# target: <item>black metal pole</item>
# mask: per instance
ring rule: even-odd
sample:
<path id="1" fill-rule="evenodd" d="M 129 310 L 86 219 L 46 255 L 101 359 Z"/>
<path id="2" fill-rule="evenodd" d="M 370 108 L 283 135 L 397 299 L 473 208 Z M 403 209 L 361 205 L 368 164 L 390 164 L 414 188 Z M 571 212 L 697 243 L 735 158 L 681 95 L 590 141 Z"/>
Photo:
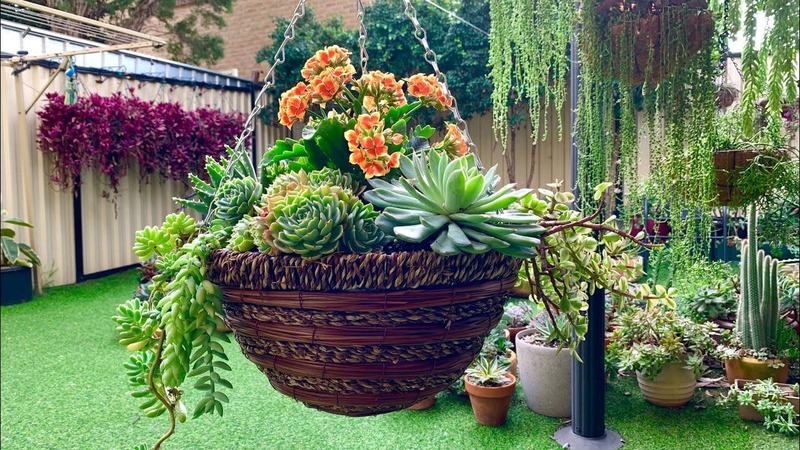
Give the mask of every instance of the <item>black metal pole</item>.
<path id="1" fill-rule="evenodd" d="M 605 369 L 604 352 L 605 330 L 605 290 L 598 288 L 590 295 L 587 315 L 588 325 L 588 330 L 584 341 L 579 344 L 577 351 L 583 362 L 579 362 L 577 358 L 573 358 L 572 365 L 572 430 L 576 435 L 588 438 L 602 438 L 605 434 Z"/>

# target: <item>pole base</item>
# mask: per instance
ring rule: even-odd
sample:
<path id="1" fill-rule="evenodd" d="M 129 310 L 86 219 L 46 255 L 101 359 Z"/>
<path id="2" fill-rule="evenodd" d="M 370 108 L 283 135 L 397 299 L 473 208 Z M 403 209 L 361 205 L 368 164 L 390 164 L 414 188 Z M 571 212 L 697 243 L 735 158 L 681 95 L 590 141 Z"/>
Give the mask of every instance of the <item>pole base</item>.
<path id="1" fill-rule="evenodd" d="M 553 436 L 554 440 L 564 448 L 572 450 L 615 450 L 621 448 L 623 444 L 621 436 L 616 432 L 606 429 L 604 437 L 594 438 L 588 438 L 580 436 L 574 433 L 571 426 L 567 426 L 558 430 Z"/>

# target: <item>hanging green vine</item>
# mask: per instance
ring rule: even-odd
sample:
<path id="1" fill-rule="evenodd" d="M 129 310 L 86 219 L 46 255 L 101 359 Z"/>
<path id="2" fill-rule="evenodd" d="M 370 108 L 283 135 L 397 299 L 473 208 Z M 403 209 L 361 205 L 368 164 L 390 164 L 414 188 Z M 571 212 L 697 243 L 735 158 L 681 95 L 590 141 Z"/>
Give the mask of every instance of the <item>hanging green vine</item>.
<path id="1" fill-rule="evenodd" d="M 785 103 L 792 103 L 798 99 L 798 75 L 797 77 L 800 34 L 800 2 L 796 0 L 765 0 L 761 2 L 746 2 L 742 24 L 744 40 L 741 71 L 744 88 L 742 92 L 740 107 L 742 115 L 742 126 L 745 136 L 751 136 L 757 128 L 755 124 L 758 112 L 756 104 L 761 97 L 766 95 L 765 114 L 774 119 L 779 118 Z M 764 32 L 762 46 L 757 49 L 756 34 L 757 30 Z M 738 26 L 738 16 L 732 16 L 733 28 Z M 757 21 L 758 16 L 763 14 L 763 20 Z"/>
<path id="2" fill-rule="evenodd" d="M 573 1 L 560 0 L 539 0 L 531 1 L 509 0 L 490 0 L 490 16 L 491 20 L 489 62 L 491 68 L 490 77 L 495 88 L 492 93 L 493 115 L 493 129 L 504 150 L 507 146 L 509 127 L 509 106 L 521 102 L 527 102 L 533 140 L 547 139 L 550 104 L 554 106 L 556 111 L 561 111 L 566 99 L 566 78 L 569 71 L 568 49 L 577 14 Z M 563 134 L 563 124 L 559 113 L 558 118 L 559 139 Z"/>
<path id="3" fill-rule="evenodd" d="M 641 212 L 641 200 L 645 197 L 671 211 L 673 260 L 690 261 L 704 254 L 711 225 L 710 210 L 714 195 L 712 156 L 709 147 L 702 144 L 713 120 L 716 66 L 711 41 L 715 24 L 704 1 L 672 3 L 607 0 L 589 4 L 580 11 L 581 29 L 579 36 L 581 79 L 576 129 L 579 151 L 577 188 L 584 193 L 600 181 L 613 180 L 623 189 L 641 194 L 627 196 L 622 209 L 626 220 Z M 639 178 L 640 146 L 650 147 L 650 177 L 644 185 Z M 583 208 L 597 206 L 590 198 L 584 198 Z"/>

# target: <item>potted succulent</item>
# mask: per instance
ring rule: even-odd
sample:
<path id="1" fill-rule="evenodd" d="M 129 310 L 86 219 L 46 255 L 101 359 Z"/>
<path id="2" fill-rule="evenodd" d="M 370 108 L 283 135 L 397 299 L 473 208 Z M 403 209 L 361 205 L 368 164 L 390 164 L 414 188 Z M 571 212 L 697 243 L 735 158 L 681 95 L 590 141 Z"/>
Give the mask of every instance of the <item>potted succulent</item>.
<path id="1" fill-rule="evenodd" d="M 758 248 L 756 233 L 758 224 L 755 205 L 749 207 L 748 238 L 742 245 L 740 268 L 741 296 L 738 309 L 734 335 L 730 342 L 721 345 L 718 350 L 725 364 L 726 375 L 729 383 L 733 384 L 736 379 L 748 379 L 752 380 L 771 378 L 778 382 L 786 382 L 788 375 L 788 356 L 797 351 L 791 340 L 782 339 L 784 322 L 780 320 L 779 313 L 778 261 Z"/>
<path id="2" fill-rule="evenodd" d="M 791 435 L 798 435 L 798 415 L 800 411 L 800 384 L 791 385 L 782 383 L 777 383 L 770 379 L 762 380 L 746 380 L 738 379 L 731 385 L 727 396 L 723 397 L 721 404 L 726 405 L 737 404 L 741 419 L 762 422 L 767 429 Z"/>
<path id="3" fill-rule="evenodd" d="M 635 308 L 621 313 L 616 320 L 616 326 L 613 339 L 608 350 L 614 355 L 620 369 L 624 371 L 635 371 L 638 383 L 647 401 L 658 406 L 671 407 L 684 406 L 691 398 L 695 390 L 697 380 L 705 369 L 703 362 L 706 355 L 713 351 L 715 343 L 711 336 L 718 331 L 717 325 L 709 322 L 698 324 L 687 318 L 681 316 L 673 309 L 656 307 L 640 309 Z"/>
<path id="4" fill-rule="evenodd" d="M 11 225 L 33 228 L 31 224 L 19 218 L 6 218 L 7 210 L 2 210 L 2 244 L 0 248 L 0 273 L 2 289 L 1 304 L 6 305 L 21 303 L 31 300 L 33 296 L 32 273 L 32 268 L 41 264 L 39 257 L 27 243 L 16 242 L 16 230 Z"/>
<path id="5" fill-rule="evenodd" d="M 495 358 L 489 359 L 482 357 L 476 363 L 467 369 L 465 377 L 465 388 L 469 396 L 475 418 L 479 424 L 489 426 L 498 426 L 505 423 L 512 398 L 516 388 L 516 377 L 507 371 L 509 370 Z"/>
<path id="6" fill-rule="evenodd" d="M 718 283 L 712 286 L 704 286 L 687 295 L 682 298 L 681 306 L 686 310 L 686 315 L 699 323 L 707 321 L 713 321 L 723 329 L 732 329 L 735 322 L 735 314 L 738 303 L 736 300 L 736 293 L 735 288 L 732 283 Z"/>
<path id="7" fill-rule="evenodd" d="M 511 343 L 514 348 L 516 335 L 521 331 L 528 327 L 535 314 L 534 310 L 531 306 L 528 301 L 521 301 L 517 303 L 509 303 L 505 308 L 503 318 L 508 334 L 508 339 Z"/>
<path id="8" fill-rule="evenodd" d="M 512 349 L 511 343 L 508 339 L 507 330 L 502 330 L 499 326 L 490 331 L 485 340 L 478 356 L 469 366 L 474 367 L 482 358 L 489 360 L 495 359 L 502 365 L 508 369 L 508 371 L 516 376 L 518 369 L 517 355 Z M 465 389 L 464 376 L 460 376 L 450 387 L 450 390 L 462 396 L 467 394 Z"/>
<path id="9" fill-rule="evenodd" d="M 519 378 L 528 407 L 534 412 L 551 417 L 569 417 L 571 413 L 571 374 L 572 355 L 564 349 L 566 343 L 563 341 L 564 331 L 567 327 L 567 318 L 562 314 L 557 314 L 552 321 L 546 312 L 537 315 L 529 328 L 517 334 L 516 345 L 519 363 Z"/>

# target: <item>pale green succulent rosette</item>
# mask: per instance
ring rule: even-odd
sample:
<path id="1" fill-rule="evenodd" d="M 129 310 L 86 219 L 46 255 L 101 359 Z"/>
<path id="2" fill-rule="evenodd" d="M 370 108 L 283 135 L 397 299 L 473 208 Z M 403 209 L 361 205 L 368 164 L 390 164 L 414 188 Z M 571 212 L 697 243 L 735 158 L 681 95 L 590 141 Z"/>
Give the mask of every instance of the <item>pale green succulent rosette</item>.
<path id="1" fill-rule="evenodd" d="M 234 224 L 251 211 L 260 198 L 262 190 L 262 186 L 251 177 L 237 179 L 232 179 L 222 184 L 218 196 L 216 214 L 216 219 L 222 220 L 225 224 L 230 225 Z"/>
<path id="2" fill-rule="evenodd" d="M 451 160 L 447 156 L 434 151 L 425 152 L 416 153 L 412 159 L 402 155 L 400 166 L 402 176 L 398 182 L 392 183 L 377 179 L 370 180 L 373 189 L 363 194 L 364 199 L 383 210 L 375 223 L 386 233 L 394 236 L 399 240 L 416 243 L 432 238 L 431 248 L 441 255 L 453 255 L 461 253 L 481 254 L 493 249 L 515 257 L 525 258 L 533 256 L 544 228 L 536 224 L 541 219 L 535 215 L 512 212 L 498 212 L 512 205 L 529 193 L 529 189 L 514 190 L 514 185 L 507 185 L 492 194 L 491 190 L 500 179 L 495 175 L 496 165 L 484 175 L 475 167 L 473 154 Z"/>
<path id="3" fill-rule="evenodd" d="M 379 216 L 378 212 L 374 211 L 373 205 L 364 203 L 360 201 L 351 206 L 350 211 L 346 219 L 346 223 L 344 233 L 342 240 L 342 245 L 345 250 L 354 253 L 366 253 L 386 245 L 392 238 L 386 235 L 375 223 L 375 219 Z"/>

